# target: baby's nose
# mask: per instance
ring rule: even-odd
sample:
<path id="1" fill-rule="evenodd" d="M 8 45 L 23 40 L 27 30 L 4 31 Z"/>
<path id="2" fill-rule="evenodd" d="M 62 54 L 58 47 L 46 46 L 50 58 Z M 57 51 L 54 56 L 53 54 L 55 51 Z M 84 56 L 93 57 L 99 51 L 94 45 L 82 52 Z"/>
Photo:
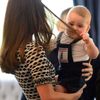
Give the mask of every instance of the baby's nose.
<path id="1" fill-rule="evenodd" d="M 72 27 L 76 30 L 77 30 L 77 26 L 75 25 Z"/>

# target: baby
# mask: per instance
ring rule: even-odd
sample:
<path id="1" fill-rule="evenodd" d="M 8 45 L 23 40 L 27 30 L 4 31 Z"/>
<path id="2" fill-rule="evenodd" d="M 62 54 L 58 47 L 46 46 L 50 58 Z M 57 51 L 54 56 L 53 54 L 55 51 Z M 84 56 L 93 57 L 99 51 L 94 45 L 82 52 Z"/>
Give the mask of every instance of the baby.
<path id="1" fill-rule="evenodd" d="M 67 92 L 71 93 L 75 92 L 81 88 L 85 83 L 85 77 L 82 77 L 81 74 L 81 69 L 86 66 L 83 66 L 82 63 L 84 62 L 88 62 L 91 60 L 89 59 L 94 59 L 98 56 L 99 52 L 98 48 L 96 46 L 93 41 L 89 36 L 88 32 L 90 28 L 91 19 L 91 15 L 89 11 L 86 7 L 79 5 L 77 6 L 75 6 L 70 9 L 66 17 L 66 23 L 73 28 L 76 32 L 71 31 L 68 27 L 66 30 L 67 31 L 64 31 L 61 37 L 59 45 L 58 55 L 59 65 L 60 63 L 59 70 L 58 80 L 59 84 L 63 87 L 60 87 L 58 84 L 57 91 Z"/>

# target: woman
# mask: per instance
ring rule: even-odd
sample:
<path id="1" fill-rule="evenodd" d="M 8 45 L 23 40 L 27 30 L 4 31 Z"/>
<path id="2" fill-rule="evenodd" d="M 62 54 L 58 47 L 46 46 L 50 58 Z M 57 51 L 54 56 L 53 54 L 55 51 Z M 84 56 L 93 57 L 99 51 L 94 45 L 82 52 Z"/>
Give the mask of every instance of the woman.
<path id="1" fill-rule="evenodd" d="M 1 53 L 0 57 L 1 68 L 3 72 L 10 73 L 14 74 L 19 83 L 22 88 L 27 99 L 28 100 L 77 100 L 81 95 L 85 86 L 83 86 L 80 90 L 73 94 L 68 94 L 56 92 L 54 89 L 55 84 L 56 86 L 55 77 L 54 68 L 47 58 L 45 52 L 46 49 L 47 51 L 47 45 L 48 45 L 52 35 L 51 29 L 49 27 L 46 16 L 43 4 L 42 4 L 41 0 L 9 0 L 8 3 L 5 19 L 4 28 L 2 45 L 1 49 Z M 33 37 L 34 35 L 35 41 L 32 40 L 32 35 Z"/>

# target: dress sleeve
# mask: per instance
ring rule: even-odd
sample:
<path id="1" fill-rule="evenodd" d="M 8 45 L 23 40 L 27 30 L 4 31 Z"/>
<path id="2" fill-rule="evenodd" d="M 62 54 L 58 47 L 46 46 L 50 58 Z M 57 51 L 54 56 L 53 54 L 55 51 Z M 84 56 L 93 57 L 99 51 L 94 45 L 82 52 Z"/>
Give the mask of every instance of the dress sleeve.
<path id="1" fill-rule="evenodd" d="M 52 64 L 50 63 L 45 54 L 45 52 L 42 47 L 37 48 L 39 49 L 35 48 L 34 48 L 31 50 L 30 51 L 28 55 L 27 61 L 28 63 L 28 67 L 31 73 L 33 81 L 36 87 L 37 84 L 38 85 L 42 84 L 51 83 L 54 81 L 54 76 L 55 76 L 54 72 L 54 68 Z"/>

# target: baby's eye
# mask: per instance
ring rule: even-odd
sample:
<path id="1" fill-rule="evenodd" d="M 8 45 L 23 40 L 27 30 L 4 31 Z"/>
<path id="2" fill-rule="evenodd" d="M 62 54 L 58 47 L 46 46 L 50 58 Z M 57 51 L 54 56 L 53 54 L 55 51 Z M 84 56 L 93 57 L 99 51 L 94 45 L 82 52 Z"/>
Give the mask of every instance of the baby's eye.
<path id="1" fill-rule="evenodd" d="M 74 24 L 73 23 L 69 23 L 69 25 L 73 26 Z"/>
<path id="2" fill-rule="evenodd" d="M 78 27 L 82 28 L 84 26 L 82 25 L 78 25 Z"/>

